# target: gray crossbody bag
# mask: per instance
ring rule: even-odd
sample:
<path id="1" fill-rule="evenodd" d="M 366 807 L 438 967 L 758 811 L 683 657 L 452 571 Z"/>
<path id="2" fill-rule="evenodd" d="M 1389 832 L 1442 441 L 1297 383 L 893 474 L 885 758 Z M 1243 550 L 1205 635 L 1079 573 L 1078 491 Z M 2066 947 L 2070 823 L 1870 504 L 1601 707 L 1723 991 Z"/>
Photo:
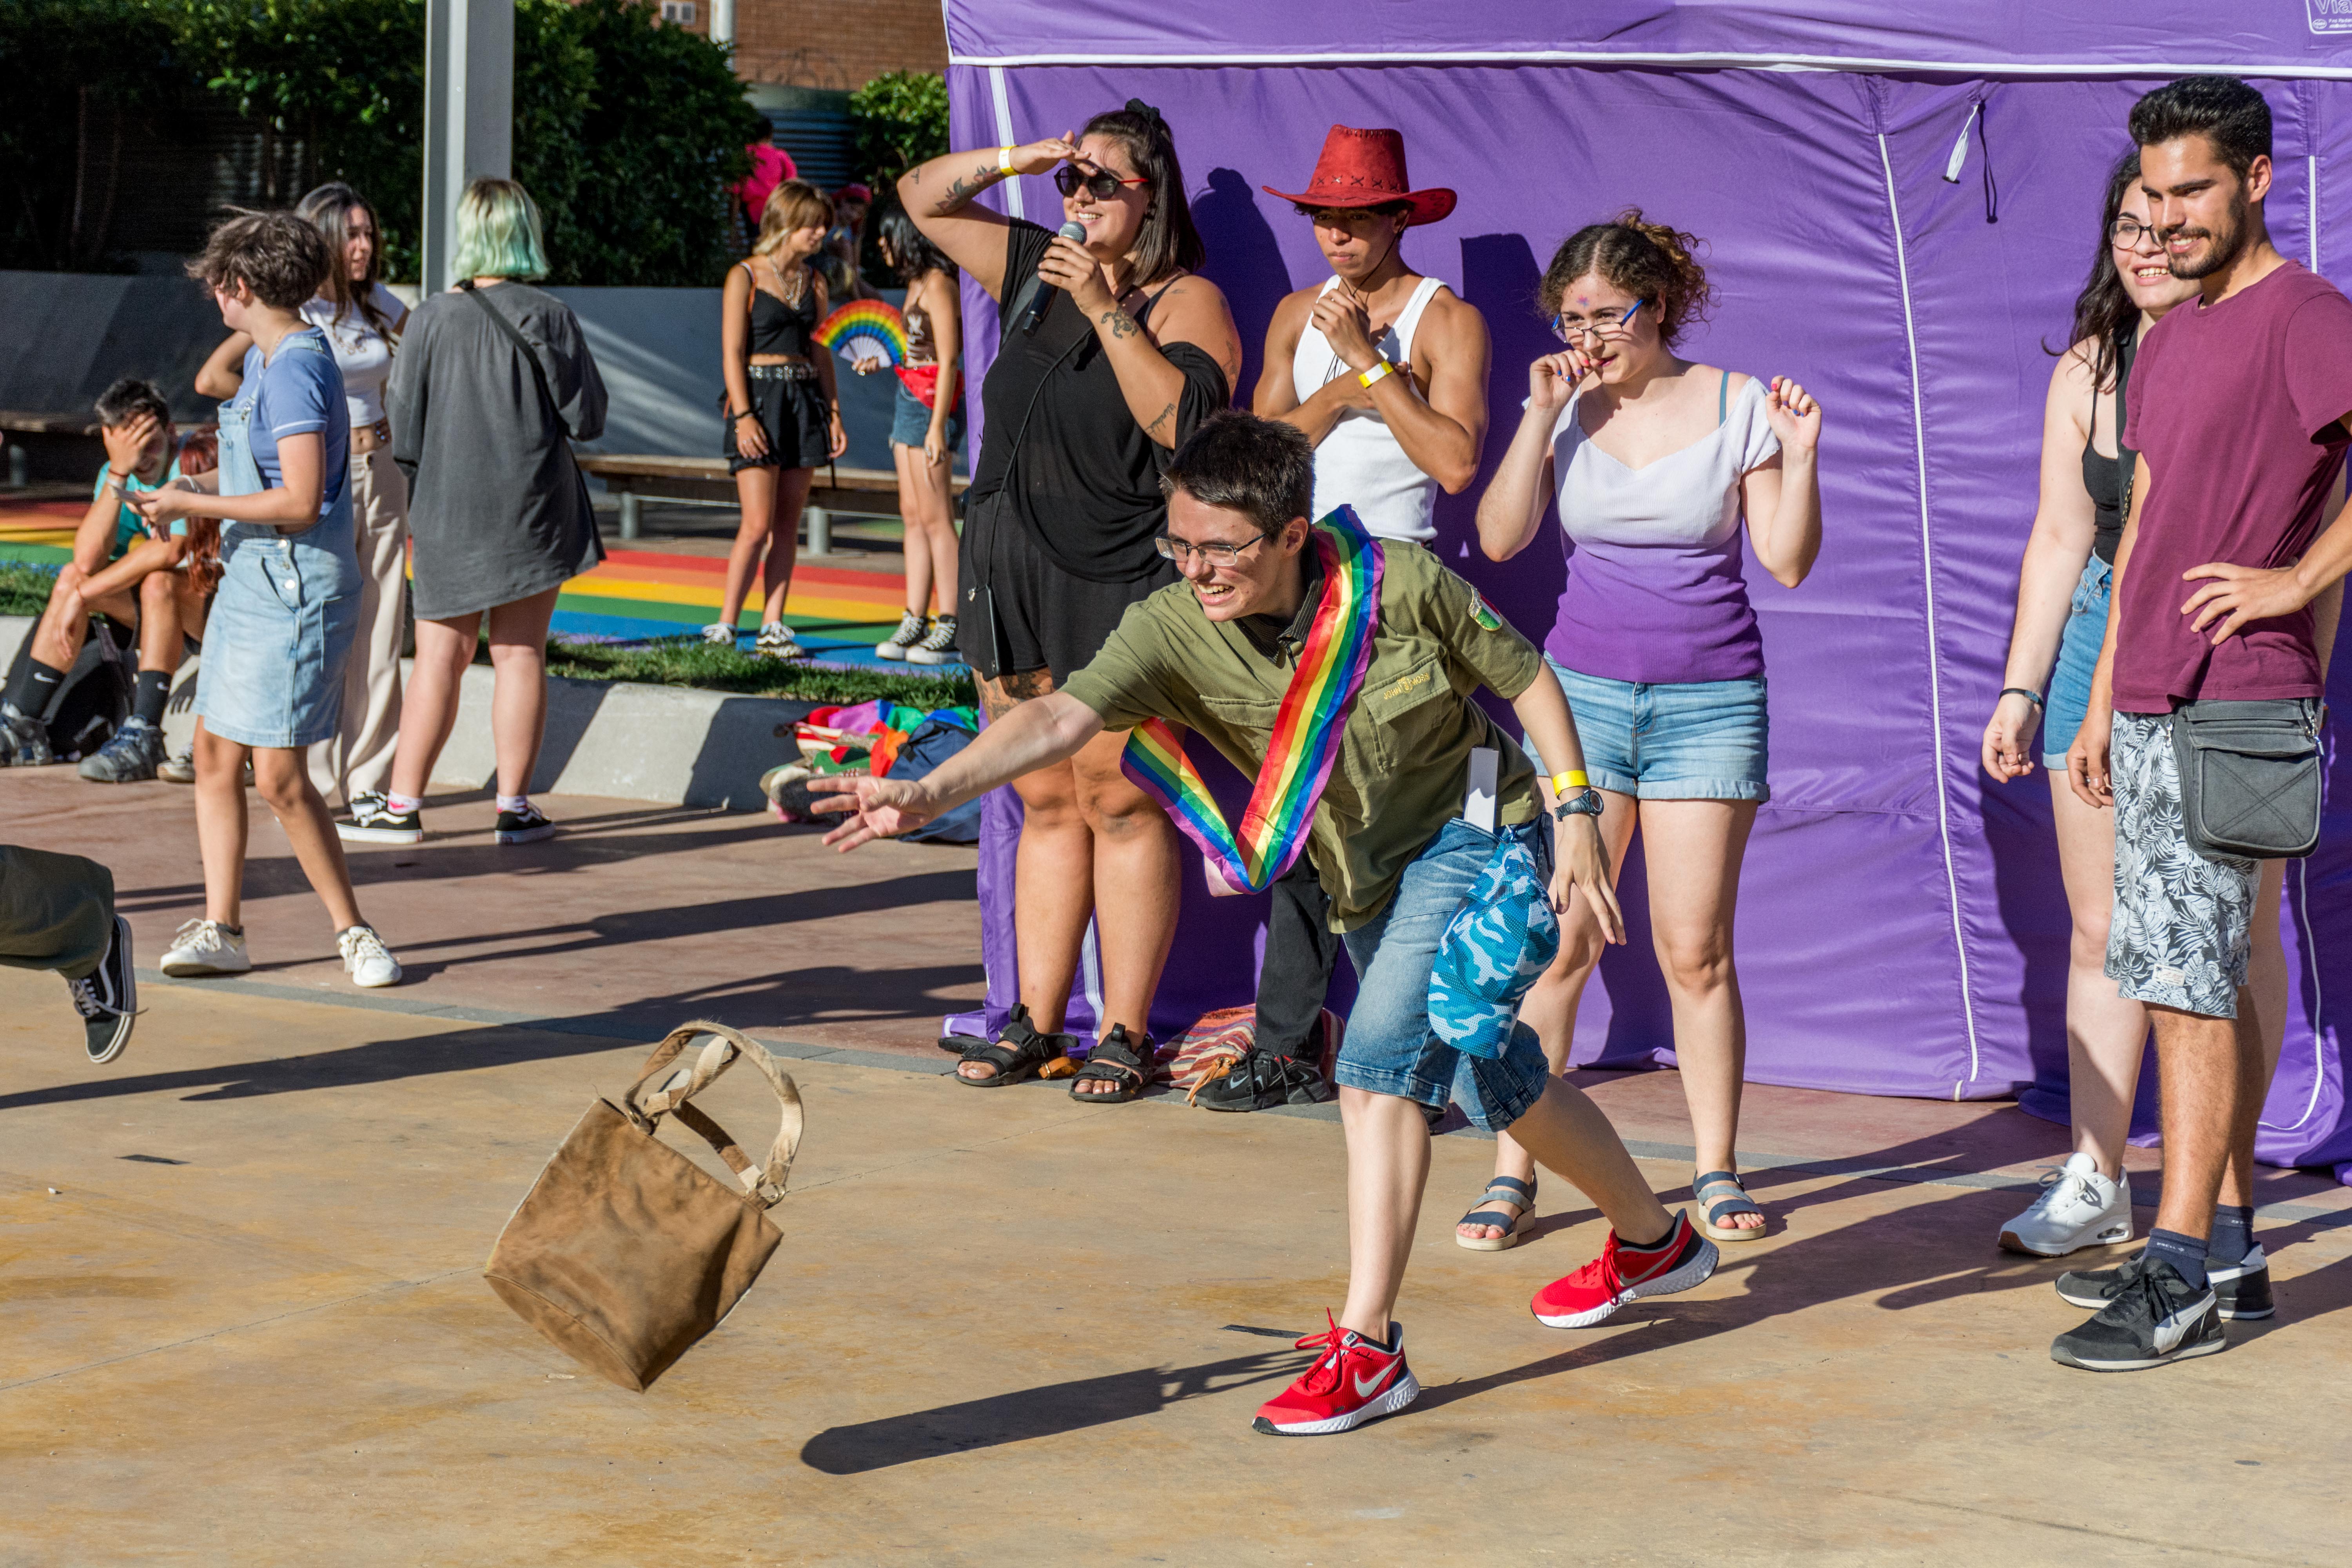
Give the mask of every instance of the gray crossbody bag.
<path id="1" fill-rule="evenodd" d="M 2256 700 L 2198 700 L 2180 704 L 2171 714 L 2171 736 L 2179 774 L 2184 833 L 2189 847 L 2206 858 L 2293 858 L 2312 855 L 2319 837 L 2324 761 L 2318 737 L 2326 709 L 2317 699 Z"/>

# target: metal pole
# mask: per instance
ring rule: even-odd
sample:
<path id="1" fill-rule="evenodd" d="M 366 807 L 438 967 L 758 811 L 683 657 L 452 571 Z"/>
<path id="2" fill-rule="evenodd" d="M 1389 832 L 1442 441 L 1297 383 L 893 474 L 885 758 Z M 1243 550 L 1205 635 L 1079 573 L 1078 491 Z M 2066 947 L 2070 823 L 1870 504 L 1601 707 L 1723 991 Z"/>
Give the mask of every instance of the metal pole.
<path id="1" fill-rule="evenodd" d="M 711 0 L 709 37 L 715 43 L 731 44 L 735 38 L 736 18 L 736 0 Z"/>
<path id="2" fill-rule="evenodd" d="M 508 177 L 511 173 L 514 0 L 427 0 L 423 230 L 423 288 L 430 295 L 451 285 L 457 205 L 467 184 L 478 176 Z"/>
<path id="3" fill-rule="evenodd" d="M 804 506 L 803 516 L 808 540 L 807 552 L 813 555 L 829 555 L 832 552 L 832 517 L 829 510 L 820 506 Z"/>

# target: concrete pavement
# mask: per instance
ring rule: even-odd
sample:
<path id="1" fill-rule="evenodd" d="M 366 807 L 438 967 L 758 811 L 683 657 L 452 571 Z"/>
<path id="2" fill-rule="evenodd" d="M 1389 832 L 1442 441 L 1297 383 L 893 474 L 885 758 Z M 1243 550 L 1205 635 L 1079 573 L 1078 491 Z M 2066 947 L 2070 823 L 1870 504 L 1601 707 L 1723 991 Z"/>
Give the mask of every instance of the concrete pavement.
<path id="1" fill-rule="evenodd" d="M 1493 1155 L 1475 1136 L 1440 1137 L 1402 1317 L 1424 1398 L 1402 1416 L 1336 1439 L 1260 1438 L 1248 1417 L 1306 1362 L 1288 1345 L 1343 1294 L 1345 1169 L 1339 1128 L 1318 1115 L 1208 1116 L 1169 1096 L 1126 1107 L 1083 1107 L 1047 1084 L 974 1095 L 942 1079 L 933 1018 L 977 992 L 968 851 L 902 847 L 842 862 L 761 818 L 557 800 L 572 837 L 517 851 L 489 846 L 482 805 L 436 803 L 426 846 L 359 853 L 363 900 L 419 977 L 396 992 L 352 992 L 273 826 L 256 825 L 255 981 L 144 984 L 137 1037 L 111 1068 L 89 1069 L 55 977 L 0 970 L 0 1564 L 198 1563 L 2341 1563 L 2352 1196 L 2313 1175 L 2264 1174 L 2280 1317 L 2232 1327 L 2230 1353 L 2151 1373 L 2096 1378 L 2048 1362 L 2048 1339 L 2078 1319 L 2048 1289 L 2060 1266 L 2000 1255 L 1991 1238 L 2062 1135 L 2011 1109 L 1751 1089 L 1744 1146 L 1776 1233 L 1728 1255 L 1713 1282 L 1571 1334 L 1535 1324 L 1527 1296 L 1597 1251 L 1603 1227 L 1573 1192 L 1548 1182 L 1531 1242 L 1496 1256 L 1449 1245 Z M 810 1111 L 777 1258 L 732 1318 L 643 1396 L 596 1381 L 523 1327 L 479 1280 L 480 1261 L 540 1165 L 594 1095 L 618 1093 L 662 1027 L 706 1010 L 760 1028 L 791 1056 Z M 184 796 L 0 773 L 0 834 L 109 858 L 151 964 L 197 880 Z M 1675 1078 L 1586 1075 L 1669 1202 L 1690 1173 Z M 771 1111 L 754 1082 L 730 1076 L 707 1104 L 740 1137 L 762 1138 Z"/>

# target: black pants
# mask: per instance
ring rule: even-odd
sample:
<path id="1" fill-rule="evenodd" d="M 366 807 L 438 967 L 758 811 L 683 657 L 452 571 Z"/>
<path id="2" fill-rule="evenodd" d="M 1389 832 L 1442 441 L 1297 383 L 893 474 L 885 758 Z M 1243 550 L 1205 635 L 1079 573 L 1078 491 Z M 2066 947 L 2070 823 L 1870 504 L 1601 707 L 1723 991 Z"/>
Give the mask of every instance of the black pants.
<path id="1" fill-rule="evenodd" d="M 0 844 L 0 966 L 57 971 L 69 980 L 82 979 L 96 972 L 110 948 L 114 935 L 114 885 L 108 868 L 79 856 Z"/>
<path id="2" fill-rule="evenodd" d="M 1314 1027 L 1322 1009 L 1341 940 L 1328 926 L 1329 901 L 1307 857 L 1303 851 L 1287 872 L 1272 883 L 1265 944 L 1257 993 L 1255 1046 L 1286 1056 L 1300 1056 L 1312 1045 L 1320 1051 Z"/>

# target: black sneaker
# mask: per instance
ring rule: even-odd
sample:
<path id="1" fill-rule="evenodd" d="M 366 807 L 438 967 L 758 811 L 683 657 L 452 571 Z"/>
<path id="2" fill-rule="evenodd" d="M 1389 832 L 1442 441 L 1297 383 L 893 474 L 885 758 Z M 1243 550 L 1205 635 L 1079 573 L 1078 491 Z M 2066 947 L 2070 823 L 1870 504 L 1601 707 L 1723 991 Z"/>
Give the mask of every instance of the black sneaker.
<path id="1" fill-rule="evenodd" d="M 2063 1364 L 2095 1372 L 2142 1370 L 2224 1351 L 2228 1345 L 2212 1288 L 2191 1289 L 2168 1261 L 2143 1257 L 2125 1267 L 2130 1273 L 2089 1321 L 2053 1341 L 2051 1358 Z"/>
<path id="2" fill-rule="evenodd" d="M 92 782 L 113 783 L 140 782 L 154 778 L 161 764 L 168 759 L 162 729 L 135 715 L 125 721 L 102 748 L 79 763 L 79 776 Z"/>
<path id="3" fill-rule="evenodd" d="M 0 703 L 0 766 L 39 766 L 53 764 L 57 760 L 49 742 L 47 726 L 38 720 L 26 714 L 10 703 Z"/>
<path id="4" fill-rule="evenodd" d="M 383 795 L 362 794 L 352 798 L 352 818 L 335 822 L 338 837 L 344 841 L 411 844 L 423 841 L 420 811 L 391 812 Z"/>
<path id="5" fill-rule="evenodd" d="M 2275 1310 L 2266 1258 L 2257 1243 L 2236 1266 L 2209 1265 L 2208 1278 L 2216 1296 L 2218 1311 L 2224 1320 L 2256 1320 L 2271 1318 Z M 2065 1272 L 2056 1282 L 2057 1294 L 2071 1304 L 2095 1310 L 2105 1305 L 2138 1271 L 2144 1253 L 2114 1268 Z"/>
<path id="6" fill-rule="evenodd" d="M 527 804 L 520 812 L 500 811 L 494 829 L 494 842 L 503 845 L 522 844 L 545 839 L 554 835 L 557 827 L 533 805 Z"/>
<path id="7" fill-rule="evenodd" d="M 1336 1097 L 1336 1089 L 1323 1078 L 1317 1065 L 1302 1058 L 1280 1056 L 1269 1051 L 1254 1049 L 1233 1062 L 1227 1073 L 1199 1087 L 1192 1101 L 1202 1109 L 1219 1111 L 1245 1112 L 1284 1105 L 1302 1105 L 1324 1102 Z"/>
<path id="8" fill-rule="evenodd" d="M 92 1065 L 105 1065 L 119 1057 L 128 1043 L 137 1011 L 131 932 L 125 918 L 115 916 L 110 947 L 98 970 L 84 979 L 68 982 L 75 1007 L 84 1019 L 87 1057 Z"/>

